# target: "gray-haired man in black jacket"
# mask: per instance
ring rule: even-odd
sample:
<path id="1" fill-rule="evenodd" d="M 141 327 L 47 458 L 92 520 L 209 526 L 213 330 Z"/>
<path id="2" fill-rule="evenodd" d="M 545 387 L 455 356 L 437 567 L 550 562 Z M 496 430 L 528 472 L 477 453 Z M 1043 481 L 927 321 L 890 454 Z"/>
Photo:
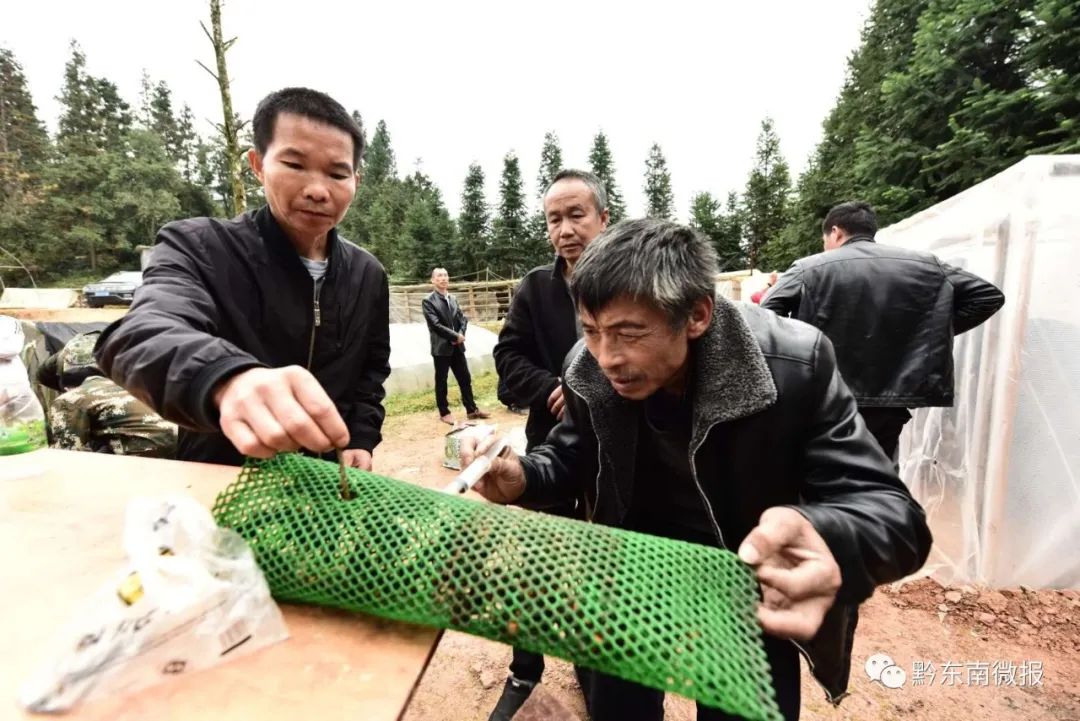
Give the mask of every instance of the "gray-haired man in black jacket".
<path id="1" fill-rule="evenodd" d="M 731 550 L 756 569 L 763 596 L 758 611 L 778 703 L 786 721 L 800 717 L 800 652 L 831 702 L 839 702 L 847 687 L 858 604 L 868 598 L 876 585 L 901 578 L 922 567 L 932 541 L 923 512 L 872 439 L 837 368 L 830 341 L 817 329 L 747 304 L 735 304 L 715 294 L 716 256 L 710 244 L 693 230 L 664 221 L 640 220 L 617 224 L 591 243 L 576 267 L 571 284 L 585 339 L 570 354 L 562 380 L 566 413 L 544 442 L 522 458 L 510 451 L 496 459 L 475 489 L 494 503 L 514 503 L 538 510 L 583 497 L 586 518 L 593 522 Z M 592 721 L 657 721 L 663 718 L 663 692 L 584 668 L 577 669 Z M 462 463 L 468 463 L 495 440 L 463 442 Z M 732 715 L 698 705 L 699 721 L 728 721 Z"/>
<path id="2" fill-rule="evenodd" d="M 580 326 L 569 288 L 569 276 L 585 248 L 606 228 L 608 220 L 607 195 L 602 181 L 591 172 L 569 169 L 558 172 L 544 194 L 544 208 L 549 238 L 557 256 L 554 263 L 535 268 L 524 277 L 516 292 L 493 354 L 500 381 L 515 400 L 529 407 L 526 435 L 528 451 L 542 443 L 564 414 L 564 402 L 560 376 L 564 359 L 581 336 Z M 508 681 L 489 721 L 509 721 L 541 679 L 544 669 L 543 655 L 514 648 Z"/>

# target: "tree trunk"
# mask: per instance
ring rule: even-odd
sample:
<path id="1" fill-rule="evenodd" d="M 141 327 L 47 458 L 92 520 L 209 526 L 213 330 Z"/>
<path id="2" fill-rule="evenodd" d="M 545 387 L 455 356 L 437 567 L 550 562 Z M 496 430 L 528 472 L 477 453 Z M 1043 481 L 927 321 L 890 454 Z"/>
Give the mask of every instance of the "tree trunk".
<path id="1" fill-rule="evenodd" d="M 2 88 L 0 88 L 0 153 L 7 154 L 9 151 L 6 128 L 7 128 L 6 109 L 5 111 L 6 103 L 2 93 Z"/>
<path id="2" fill-rule="evenodd" d="M 207 70 L 217 80 L 221 97 L 223 112 L 222 134 L 224 138 L 228 172 L 232 198 L 233 214 L 243 213 L 246 209 L 246 198 L 242 179 L 241 152 L 239 146 L 239 128 L 232 104 L 229 78 L 226 63 L 226 53 L 236 41 L 235 37 L 227 41 L 223 39 L 221 20 L 221 0 L 210 0 L 211 18 L 211 31 L 207 33 L 214 47 L 216 63 L 216 73 Z"/>

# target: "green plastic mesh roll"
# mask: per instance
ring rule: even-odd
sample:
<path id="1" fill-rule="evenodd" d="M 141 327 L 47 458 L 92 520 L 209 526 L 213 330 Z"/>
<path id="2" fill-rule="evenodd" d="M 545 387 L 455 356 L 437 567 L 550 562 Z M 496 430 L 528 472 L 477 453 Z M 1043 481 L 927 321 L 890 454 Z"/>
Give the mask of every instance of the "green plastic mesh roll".
<path id="1" fill-rule="evenodd" d="M 340 500 L 338 465 L 297 455 L 280 455 L 270 461 L 250 461 L 237 480 L 217 498 L 213 512 L 219 524 L 234 529 L 249 541 L 276 599 L 332 606 L 425 625 L 453 629 L 554 656 L 658 689 L 674 692 L 747 719 L 780 719 L 755 612 L 757 590 L 751 571 L 728 551 L 451 496 L 350 468 L 351 501 Z"/>

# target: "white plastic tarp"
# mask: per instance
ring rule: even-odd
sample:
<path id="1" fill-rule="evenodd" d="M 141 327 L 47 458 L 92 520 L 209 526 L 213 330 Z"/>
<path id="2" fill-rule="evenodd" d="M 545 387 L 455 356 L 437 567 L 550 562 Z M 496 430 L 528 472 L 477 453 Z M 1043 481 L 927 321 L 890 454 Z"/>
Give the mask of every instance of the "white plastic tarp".
<path id="1" fill-rule="evenodd" d="M 944 261 L 967 269 L 997 284 L 1006 295 L 1006 306 L 986 324 L 955 339 L 956 401 L 954 408 L 919 409 L 903 433 L 900 444 L 901 475 L 927 510 L 936 541 L 928 565 L 937 579 L 947 583 L 981 582 L 997 587 L 1024 585 L 1047 588 L 1080 588 L 1080 389 L 1080 156 L 1034 156 L 960 195 L 879 232 L 878 241 L 933 252 Z"/>

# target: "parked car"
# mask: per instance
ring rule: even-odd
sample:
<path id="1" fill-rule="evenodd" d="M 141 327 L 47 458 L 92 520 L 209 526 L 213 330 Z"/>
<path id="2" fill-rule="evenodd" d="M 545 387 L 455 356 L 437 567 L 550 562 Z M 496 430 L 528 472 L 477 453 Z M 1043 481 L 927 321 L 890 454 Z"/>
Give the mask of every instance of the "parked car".
<path id="1" fill-rule="evenodd" d="M 82 291 L 86 304 L 90 307 L 100 307 L 109 304 L 131 305 L 136 289 L 142 285 L 142 273 L 138 271 L 124 271 L 115 273 L 98 282 L 86 285 Z"/>

